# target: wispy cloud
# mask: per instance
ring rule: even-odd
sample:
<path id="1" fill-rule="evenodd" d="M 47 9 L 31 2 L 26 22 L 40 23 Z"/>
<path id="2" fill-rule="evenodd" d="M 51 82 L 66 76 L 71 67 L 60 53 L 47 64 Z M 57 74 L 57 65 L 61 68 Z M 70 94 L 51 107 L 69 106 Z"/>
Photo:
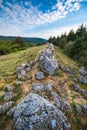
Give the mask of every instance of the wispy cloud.
<path id="1" fill-rule="evenodd" d="M 5 5 L 3 1 L 4 0 L 0 0 L 0 7 L 2 10 L 0 13 L 0 34 L 6 34 L 4 35 L 12 33 L 14 35 L 20 34 L 21 33 L 25 30 L 29 30 L 37 26 L 43 25 L 46 24 L 51 23 L 59 19 L 61 19 L 65 17 L 66 17 L 66 16 L 69 12 L 78 11 L 80 7 L 80 2 L 83 0 L 67 0 L 66 2 L 60 1 L 58 0 L 56 4 L 52 7 L 51 11 L 46 12 L 44 13 L 36 7 L 31 4 L 31 2 L 26 2 L 28 1 L 22 2 L 24 1 L 18 2 L 17 1 L 15 5 L 15 1 L 13 4 L 9 2 L 8 2 L 5 0 Z"/>
<path id="2" fill-rule="evenodd" d="M 80 24 L 76 24 L 76 25 L 65 27 L 56 28 L 45 30 L 47 31 L 44 30 L 40 32 L 39 31 L 28 34 L 23 34 L 25 33 L 21 34 L 26 37 L 30 37 L 28 36 L 33 37 L 38 37 L 38 36 L 42 38 L 42 37 L 48 39 L 49 39 L 50 36 L 56 36 L 54 37 L 60 36 L 60 35 L 65 33 L 65 31 L 67 35 L 72 28 L 74 31 L 74 32 L 78 29 L 79 25 Z"/>

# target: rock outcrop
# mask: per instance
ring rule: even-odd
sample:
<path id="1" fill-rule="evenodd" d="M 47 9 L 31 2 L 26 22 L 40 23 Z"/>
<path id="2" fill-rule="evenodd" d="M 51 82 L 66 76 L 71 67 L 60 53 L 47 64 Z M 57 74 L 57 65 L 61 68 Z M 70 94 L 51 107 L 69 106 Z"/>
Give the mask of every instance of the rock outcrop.
<path id="1" fill-rule="evenodd" d="M 44 73 L 40 71 L 35 74 L 36 79 L 44 79 L 45 77 L 44 78 Z"/>
<path id="2" fill-rule="evenodd" d="M 10 101 L 8 102 L 7 102 L 2 105 L 0 105 L 0 113 L 2 113 L 6 112 L 8 108 L 12 107 L 13 103 L 14 102 Z"/>
<path id="3" fill-rule="evenodd" d="M 52 44 L 50 44 L 52 45 L 48 44 L 48 48 L 44 50 L 43 49 L 39 55 L 39 59 L 38 57 L 40 68 L 41 66 L 42 71 L 50 75 L 54 75 L 58 73 L 58 64 L 56 59 L 54 58 L 53 53 L 54 49 Z"/>
<path id="4" fill-rule="evenodd" d="M 87 73 L 87 72 L 84 66 L 83 66 L 79 69 L 79 73 L 82 75 L 86 75 Z"/>
<path id="5" fill-rule="evenodd" d="M 70 130 L 71 128 L 70 124 L 67 121 L 67 120 L 62 112 L 53 105 L 47 100 L 36 94 L 30 93 L 32 94 L 27 95 L 27 97 L 26 97 L 18 104 L 14 113 L 14 130 L 61 130 L 59 129 L 66 130 Z"/>

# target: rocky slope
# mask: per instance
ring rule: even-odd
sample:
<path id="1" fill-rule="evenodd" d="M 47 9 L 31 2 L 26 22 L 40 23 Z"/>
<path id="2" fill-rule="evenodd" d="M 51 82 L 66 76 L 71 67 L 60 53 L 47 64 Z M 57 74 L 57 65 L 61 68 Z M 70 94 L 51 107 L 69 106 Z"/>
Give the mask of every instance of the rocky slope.
<path id="1" fill-rule="evenodd" d="M 75 65 L 75 68 L 73 64 L 69 66 L 70 62 L 66 66 L 65 62 L 61 63 L 66 59 L 61 60 L 56 50 L 58 48 L 54 48 L 52 44 L 49 44 L 45 46 L 44 45 L 43 50 L 42 49 L 39 53 L 36 59 L 35 60 L 24 63 L 17 67 L 16 72 L 17 79 L 13 86 L 8 86 L 4 89 L 6 90 L 2 95 L 5 101 L 5 103 L 0 105 L 0 112 L 1 114 L 7 112 L 8 117 L 13 115 L 12 122 L 12 129 L 17 130 L 27 129 L 34 130 L 45 130 L 43 129 L 50 130 L 58 130 L 62 129 L 67 130 L 74 129 L 72 130 L 82 129 L 86 130 L 87 118 L 87 90 L 85 89 L 87 84 L 87 72 L 83 66 L 79 70 Z M 18 106 L 14 104 L 14 100 L 15 94 L 14 90 L 16 91 L 15 89 L 21 90 L 21 97 L 17 101 Z M 77 125 L 79 121 L 80 125 Z M 10 110 L 8 109 L 11 108 Z"/>

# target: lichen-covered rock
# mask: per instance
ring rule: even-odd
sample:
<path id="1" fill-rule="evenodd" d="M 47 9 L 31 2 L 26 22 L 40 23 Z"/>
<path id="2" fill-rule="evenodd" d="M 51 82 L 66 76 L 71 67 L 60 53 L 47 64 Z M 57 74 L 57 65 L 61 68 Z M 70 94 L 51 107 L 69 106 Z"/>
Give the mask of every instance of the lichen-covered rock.
<path id="1" fill-rule="evenodd" d="M 4 113 L 7 109 L 13 105 L 13 102 L 11 101 L 7 102 L 5 104 L 1 105 L 0 106 L 0 113 Z"/>
<path id="2" fill-rule="evenodd" d="M 44 78 L 44 73 L 40 71 L 35 74 L 36 79 L 44 79 L 45 77 Z"/>
<path id="3" fill-rule="evenodd" d="M 71 87 L 72 90 L 77 91 L 81 88 L 80 87 L 79 84 L 74 83 Z"/>
<path id="4" fill-rule="evenodd" d="M 79 69 L 79 73 L 83 75 L 86 75 L 87 73 L 87 72 L 84 66 L 83 66 Z"/>
<path id="5" fill-rule="evenodd" d="M 60 109 L 61 107 L 60 99 L 59 99 L 57 94 L 55 92 L 51 92 L 51 96 L 53 97 L 55 103 L 54 103 L 57 108 Z"/>
<path id="6" fill-rule="evenodd" d="M 43 98 L 37 95 L 32 93 L 32 94 L 27 95 L 27 97 L 26 97 L 18 104 L 16 109 L 14 113 L 14 130 L 61 130 L 59 129 L 63 130 L 67 130 L 68 127 L 68 130 L 72 129 L 71 128 L 70 124 L 67 121 L 67 120 L 64 115 L 60 110 L 56 109 L 56 107 L 54 105 L 50 104 L 50 102 Z"/>
<path id="7" fill-rule="evenodd" d="M 44 91 L 44 84 L 40 83 L 34 83 L 32 86 L 32 87 L 35 93 L 36 91 L 36 93 Z"/>
<path id="8" fill-rule="evenodd" d="M 87 84 L 87 76 L 85 79 L 85 77 L 81 75 L 81 76 L 78 77 L 79 81 L 83 84 Z"/>
<path id="9" fill-rule="evenodd" d="M 79 92 L 85 97 L 87 97 L 87 90 L 83 89 L 79 89 Z"/>
<path id="10" fill-rule="evenodd" d="M 76 111 L 79 115 L 80 114 L 82 113 L 82 109 L 81 105 L 77 104 L 75 104 Z"/>
<path id="11" fill-rule="evenodd" d="M 62 65 L 61 68 L 64 72 L 68 73 L 73 75 L 74 73 L 74 71 L 70 70 L 72 69 L 65 67 L 67 66 Z"/>
<path id="12" fill-rule="evenodd" d="M 48 49 L 46 49 L 42 51 L 41 52 L 39 55 L 39 59 L 38 57 L 40 68 L 41 66 L 42 71 L 48 74 L 53 75 L 57 73 L 58 73 L 58 64 L 56 59 L 54 58 L 53 53 L 53 49 L 50 49 L 48 45 Z"/>
<path id="13" fill-rule="evenodd" d="M 4 100 L 8 101 L 12 99 L 13 97 L 13 92 L 6 92 L 2 95 L 4 96 Z"/>
<path id="14" fill-rule="evenodd" d="M 49 83 L 45 85 L 44 90 L 47 92 L 51 92 L 52 90 L 52 83 Z"/>
<path id="15" fill-rule="evenodd" d="M 22 79 L 22 78 L 27 80 L 28 79 L 30 78 L 30 75 L 28 74 L 31 70 L 33 65 L 34 65 L 35 62 L 34 61 L 30 61 L 30 62 L 23 64 L 21 64 L 21 65 L 17 67 L 17 75 L 18 79 Z"/>
<path id="16" fill-rule="evenodd" d="M 72 109 L 70 105 L 66 99 L 65 98 L 61 98 L 61 102 L 60 100 L 61 104 L 61 110 L 67 111 L 71 112 L 72 110 Z"/>
<path id="17" fill-rule="evenodd" d="M 83 113 L 87 113 L 87 104 L 86 104 L 82 106 L 82 109 Z"/>

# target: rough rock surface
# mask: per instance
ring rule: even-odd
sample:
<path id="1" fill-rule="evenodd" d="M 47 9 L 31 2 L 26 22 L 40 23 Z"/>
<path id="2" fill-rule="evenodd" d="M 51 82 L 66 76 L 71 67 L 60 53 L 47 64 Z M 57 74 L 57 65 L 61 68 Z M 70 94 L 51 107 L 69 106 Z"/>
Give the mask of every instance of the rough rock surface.
<path id="1" fill-rule="evenodd" d="M 58 73 L 58 64 L 56 60 L 53 55 L 53 50 L 54 50 L 52 46 L 50 45 L 48 45 L 48 48 L 42 51 L 41 52 L 39 55 L 39 59 L 38 57 L 40 68 L 41 66 L 42 71 L 48 74 L 53 75 L 57 73 Z"/>
<path id="2" fill-rule="evenodd" d="M 71 87 L 72 90 L 77 91 L 81 88 L 80 87 L 79 84 L 74 83 Z"/>
<path id="3" fill-rule="evenodd" d="M 87 72 L 84 66 L 83 66 L 79 69 L 79 73 L 83 75 L 86 75 L 87 73 Z"/>
<path id="4" fill-rule="evenodd" d="M 17 75 L 18 79 L 25 78 L 25 79 L 29 79 L 30 77 L 28 73 L 29 73 L 31 69 L 35 62 L 34 61 L 30 61 L 30 62 L 23 64 L 21 64 L 21 65 L 17 67 Z"/>
<path id="5" fill-rule="evenodd" d="M 87 84 L 87 77 L 85 77 L 81 75 L 81 76 L 78 77 L 79 81 L 83 84 Z"/>
<path id="6" fill-rule="evenodd" d="M 63 65 L 62 64 L 61 69 L 65 72 L 73 75 L 75 73 L 70 69 L 68 68 Z"/>
<path id="7" fill-rule="evenodd" d="M 44 85 L 43 83 L 39 82 L 38 83 L 34 83 L 32 86 L 33 89 L 35 93 L 42 92 L 43 91 L 47 92 L 51 92 L 52 90 L 52 83 L 49 83 Z"/>
<path id="8" fill-rule="evenodd" d="M 32 87 L 35 93 L 36 91 L 36 93 L 44 91 L 44 84 L 43 84 L 39 82 L 40 83 L 34 83 L 32 86 Z"/>
<path id="9" fill-rule="evenodd" d="M 0 113 L 4 113 L 7 109 L 13 105 L 13 102 L 11 101 L 7 102 L 5 104 L 1 105 L 0 106 Z"/>
<path id="10" fill-rule="evenodd" d="M 44 73 L 40 71 L 35 74 L 36 79 L 44 79 L 45 77 L 44 78 Z"/>
<path id="11" fill-rule="evenodd" d="M 87 97 L 87 90 L 83 89 L 79 89 L 79 92 L 85 97 Z"/>
<path id="12" fill-rule="evenodd" d="M 26 99 L 24 99 L 18 104 L 16 109 L 14 113 L 14 130 L 70 130 L 71 128 L 70 124 L 67 121 L 66 117 L 64 117 L 64 115 L 60 110 L 56 109 L 56 107 L 54 105 L 50 104 L 50 102 L 43 98 L 35 94 L 31 93 L 32 94 L 26 95 L 28 96 L 24 98 Z"/>
<path id="13" fill-rule="evenodd" d="M 4 100 L 8 101 L 12 99 L 13 97 L 13 92 L 6 92 L 2 95 L 4 96 Z"/>

